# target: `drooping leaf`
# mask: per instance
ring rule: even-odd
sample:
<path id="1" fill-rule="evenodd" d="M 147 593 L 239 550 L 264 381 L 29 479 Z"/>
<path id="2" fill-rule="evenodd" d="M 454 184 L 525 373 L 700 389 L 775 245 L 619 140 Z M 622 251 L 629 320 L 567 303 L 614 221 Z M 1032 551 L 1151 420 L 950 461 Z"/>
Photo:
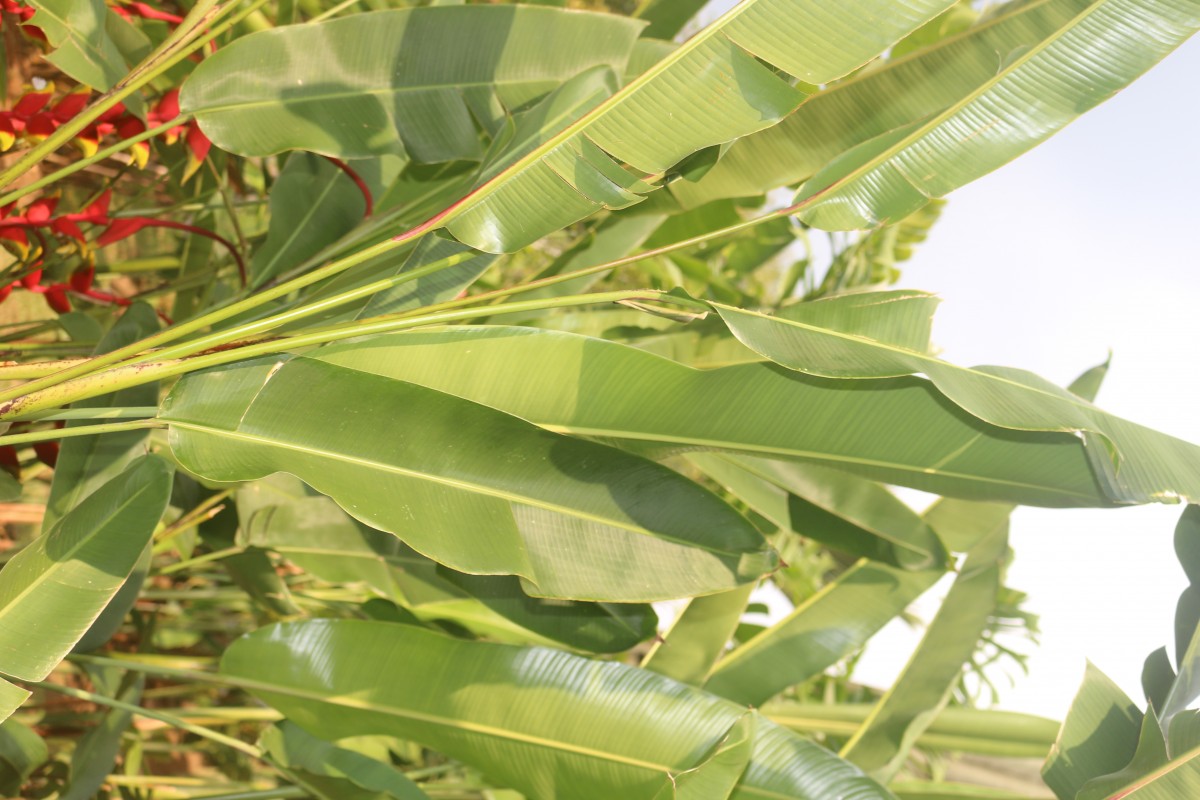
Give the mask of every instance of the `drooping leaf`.
<path id="1" fill-rule="evenodd" d="M 130 726 L 133 716 L 130 711 L 114 708 L 106 711 L 96 726 L 88 730 L 80 739 L 72 755 L 70 780 L 58 800 L 92 800 L 113 770 L 114 762 L 120 750 L 121 738 Z M 138 675 L 123 676 L 122 671 L 109 668 L 90 671 L 95 683 L 105 686 L 96 685 L 96 690 L 109 695 L 122 702 L 135 705 L 140 701 L 146 676 Z M 96 680 L 97 672 L 108 672 L 103 678 Z"/>
<path id="2" fill-rule="evenodd" d="M 143 456 L 83 500 L 36 540 L 10 560 L 0 572 L 0 672 L 31 681 L 43 680 L 82 637 L 124 583 L 144 549 L 166 507 L 171 489 L 172 465 L 155 456 Z"/>
<path id="3" fill-rule="evenodd" d="M 1060 800 L 1073 800 L 1086 782 L 1129 763 L 1136 751 L 1143 716 L 1124 693 L 1106 676 L 1089 663 L 1082 685 L 1073 702 L 1049 756 L 1042 770 L 1042 778 Z"/>
<path id="4" fill-rule="evenodd" d="M 377 733 L 413 739 L 482 770 L 490 779 L 534 797 L 553 797 L 566 793 L 581 800 L 654 798 L 677 777 L 697 768 L 704 774 L 697 790 L 745 773 L 730 798 L 773 796 L 813 800 L 834 797 L 888 798 L 890 794 L 823 749 L 761 719 L 755 726 L 749 767 L 723 744 L 734 745 L 747 709 L 662 677 L 613 662 L 594 661 L 556 651 L 456 640 L 408 626 L 346 620 L 318 620 L 272 626 L 238 640 L 223 656 L 222 673 L 253 683 L 255 693 L 301 727 L 331 738 Z M 682 797 L 722 798 L 726 795 L 687 792 Z M 284 673 L 273 666 L 285 662 L 293 666 Z"/>
<path id="5" fill-rule="evenodd" d="M 991 424 L 1016 430 L 1070 433 L 1081 437 L 1090 460 L 1108 495 L 1124 503 L 1167 502 L 1200 497 L 1200 448 L 1106 413 L 1072 393 L 1024 370 L 1000 367 L 963 368 L 898 343 L 774 316 L 713 304 L 742 343 L 782 365 L 815 376 L 834 378 L 890 378 L 923 373 L 945 396 L 970 413 Z M 878 314 L 888 317 L 890 309 L 887 305 L 875 307 Z"/>
<path id="6" fill-rule="evenodd" d="M 520 575 L 533 593 L 546 596 L 631 602 L 708 593 L 751 582 L 774 567 L 777 556 L 747 521 L 713 495 L 669 469 L 609 447 L 553 434 L 506 414 L 417 385 L 306 357 L 253 361 L 184 377 L 168 397 L 160 416 L 169 423 L 172 451 L 191 471 L 217 481 L 252 480 L 283 470 L 296 475 L 370 526 L 392 532 L 418 550 L 461 572 Z"/>
<path id="7" fill-rule="evenodd" d="M 0 723 L 0 793 L 7 797 L 17 797 L 21 787 L 36 768 L 46 761 L 49 757 L 48 747 L 42 737 L 25 725 L 12 719 L 7 719 Z"/>
<path id="8" fill-rule="evenodd" d="M 145 429 L 97 435 L 69 438 L 62 441 L 43 521 L 43 530 L 47 531 L 61 517 L 97 488 L 121 472 L 143 449 L 148 433 Z M 103 354 L 140 340 L 159 330 L 158 320 L 152 307 L 139 301 L 130 306 L 98 344 L 94 354 Z M 134 406 L 151 407 L 157 404 L 158 394 L 157 383 L 148 383 L 73 404 L 73 408 L 101 408 Z M 68 427 L 87 423 L 68 423 Z"/>
<path id="9" fill-rule="evenodd" d="M 686 208 L 724 197 L 756 196 L 771 189 L 807 180 L 838 155 L 867 140 L 938 113 L 997 75 L 998 59 L 1028 49 L 1067 25 L 1092 0 L 1044 0 L 1024 3 L 958 35 L 939 41 L 934 45 L 858 73 L 817 94 L 778 125 L 736 141 L 715 168 L 698 183 L 679 181 L 669 189 Z"/>
<path id="10" fill-rule="evenodd" d="M 772 365 L 754 363 L 701 371 L 613 342 L 557 332 L 501 327 L 474 327 L 409 332 L 360 340 L 352 346 L 331 345 L 314 352 L 314 357 L 358 370 L 410 381 L 497 408 L 553 430 L 602 437 L 658 452 L 685 449 L 713 449 L 834 466 L 872 479 L 975 500 L 1006 500 L 1035 505 L 1066 506 L 1111 505 L 1111 501 L 1095 482 L 1082 443 L 1073 436 L 1010 431 L 989 426 L 948 403 L 928 382 L 910 378 L 873 381 L 837 381 L 813 378 Z"/>
<path id="11" fill-rule="evenodd" d="M 672 39 L 681 32 L 686 24 L 707 4 L 709 0 L 642 0 L 633 14 L 638 18 L 643 19 L 650 23 L 643 33 L 643 36 L 659 39 Z"/>
<path id="12" fill-rule="evenodd" d="M 809 94 L 772 70 L 773 66 L 808 84 L 821 84 L 847 74 L 949 6 L 949 0 L 907 0 L 901 4 L 862 0 L 840 4 L 835 14 L 817 0 L 746 0 L 667 55 L 612 98 L 470 194 L 428 224 L 446 226 L 457 239 L 489 252 L 510 252 L 603 208 L 618 209 L 638 203 L 655 188 L 643 177 L 660 175 L 693 153 L 768 128 L 792 112 Z M 874 20 L 870 27 L 859 24 L 861 19 Z"/>
<path id="13" fill-rule="evenodd" d="M 206 59 L 185 84 L 180 97 L 182 110 L 195 114 L 204 132 L 220 147 L 242 155 L 267 155 L 290 149 L 302 149 L 347 159 L 389 153 L 404 154 L 422 163 L 480 158 L 483 154 L 474 120 L 494 131 L 506 114 L 542 96 L 576 73 L 604 64 L 620 75 L 642 24 L 624 17 L 547 8 L 490 5 L 402 9 L 364 13 L 318 23 L 284 27 L 245 36 Z"/>
<path id="14" fill-rule="evenodd" d="M 970 552 L 941 606 L 900 675 L 884 695 L 864 724 L 845 745 L 840 754 L 883 782 L 888 782 L 902 766 L 911 749 L 948 701 L 966 663 L 970 661 L 997 603 L 1008 540 L 1008 524 L 1002 524 Z"/>
<path id="15" fill-rule="evenodd" d="M 1158 712 L 1159 722 L 1165 736 L 1169 731 L 1174 717 L 1193 703 L 1200 694 L 1200 627 L 1196 615 L 1200 586 L 1194 581 L 1200 571 L 1200 506 L 1190 505 L 1185 508 L 1175 529 L 1174 541 L 1176 553 L 1191 584 L 1181 593 L 1176 614 L 1176 657 L 1177 675 Z"/>
<path id="16" fill-rule="evenodd" d="M 31 696 L 30 692 L 0 677 L 0 721 L 6 720 Z"/>
<path id="17" fill-rule="evenodd" d="M 730 641 L 744 612 L 754 585 L 750 584 L 730 591 L 691 599 L 661 640 L 652 647 L 641 664 L 642 668 L 687 684 L 702 685 L 708 677 L 714 665 Z"/>
<path id="18" fill-rule="evenodd" d="M 259 743 L 274 762 L 290 770 L 299 772 L 303 785 L 316 790 L 323 800 L 369 800 L 373 798 L 392 798 L 396 800 L 428 800 L 428 796 L 414 783 L 395 767 L 354 751 L 334 745 L 307 732 L 291 722 L 285 720 L 263 731 Z"/>
<path id="19" fill-rule="evenodd" d="M 924 569 L 944 565 L 947 557 L 944 547 L 931 527 L 880 484 L 824 467 L 718 454 L 693 454 L 688 459 L 703 471 L 776 525 L 856 557 L 864 557 L 909 569 Z"/>
<path id="20" fill-rule="evenodd" d="M 908 571 L 864 560 L 860 561 L 776 623 L 731 652 L 719 661 L 704 685 L 705 690 L 741 703 L 759 705 L 785 689 L 818 674 L 859 649 L 889 621 L 905 610 L 907 606 L 941 577 L 943 570 Z"/>
<path id="21" fill-rule="evenodd" d="M 892 130 L 847 151 L 806 182 L 795 199 L 804 206 L 798 215 L 812 226 L 828 230 L 860 229 L 905 217 L 928 202 L 989 173 L 1053 135 L 1082 114 L 1116 94 L 1200 29 L 1200 3 L 1195 0 L 1093 0 L 1062 26 L 1028 49 L 1004 52 L 998 70 L 983 83 L 926 119 Z"/>

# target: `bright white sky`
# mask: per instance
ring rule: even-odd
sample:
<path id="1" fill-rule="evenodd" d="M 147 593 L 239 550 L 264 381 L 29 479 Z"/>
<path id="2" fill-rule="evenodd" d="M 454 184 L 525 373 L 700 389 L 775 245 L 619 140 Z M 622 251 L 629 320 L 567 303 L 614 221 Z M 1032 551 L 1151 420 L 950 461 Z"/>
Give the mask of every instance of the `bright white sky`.
<path id="1" fill-rule="evenodd" d="M 933 291 L 944 297 L 933 332 L 947 359 L 959 364 L 998 364 L 1027 368 L 1063 385 L 1114 350 L 1112 369 L 1097 401 L 1105 410 L 1200 444 L 1200 360 L 1196 354 L 1200 331 L 1200 110 L 1195 102 L 1195 81 L 1200 74 L 1200 41 L 1191 40 L 1127 90 L 1019 160 L 952 195 L 945 214 L 928 243 L 906 267 L 901 285 Z M 1182 506 L 1154 506 L 1111 511 L 1019 509 L 1013 517 L 1012 543 L 1017 553 L 1008 583 L 1029 593 L 1028 607 L 1041 615 L 1042 645 L 1033 654 L 1030 673 L 1002 695 L 1001 706 L 1061 718 L 1071 701 L 1089 658 L 1141 704 L 1140 677 L 1143 658 L 1156 647 L 1173 642 L 1174 605 L 1186 582 L 1172 551 L 1172 533 Z M 882 654 L 879 647 L 859 675 L 886 680 L 897 657 Z"/>

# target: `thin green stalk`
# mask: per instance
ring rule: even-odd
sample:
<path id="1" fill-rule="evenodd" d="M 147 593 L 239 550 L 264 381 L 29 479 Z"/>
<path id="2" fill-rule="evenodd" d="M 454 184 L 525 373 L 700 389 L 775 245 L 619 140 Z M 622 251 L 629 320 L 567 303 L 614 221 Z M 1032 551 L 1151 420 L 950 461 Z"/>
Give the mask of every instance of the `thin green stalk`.
<path id="1" fill-rule="evenodd" d="M 39 682 L 30 684 L 38 688 L 66 695 L 76 699 L 128 712 L 140 716 L 156 720 L 238 751 L 260 760 L 264 759 L 264 754 L 259 748 L 237 739 L 185 721 L 174 716 L 157 710 L 149 709 L 83 690 L 47 682 Z M 121 666 L 128 668 L 123 662 Z"/>
<path id="2" fill-rule="evenodd" d="M 226 489 L 207 498 L 174 522 L 166 526 L 156 534 L 154 548 L 155 552 L 161 552 L 166 549 L 165 545 L 169 543 L 172 539 L 214 515 L 222 508 L 219 504 L 233 495 L 235 489 Z"/>
<path id="3" fill-rule="evenodd" d="M 295 321 L 407 283 L 467 261 L 478 255 L 473 250 L 438 260 L 422 267 L 388 278 L 379 280 L 354 289 L 249 323 L 227 331 L 221 331 L 140 357 L 123 362 L 120 366 L 154 360 L 182 358 L 261 333 Z"/>
<path id="4" fill-rule="evenodd" d="M 316 23 L 332 17 L 344 10 L 360 3 L 363 0 L 343 0 L 343 2 L 339 3 L 331 8 L 310 20 L 310 23 Z"/>
<path id="5" fill-rule="evenodd" d="M 83 420 L 116 419 L 143 419 L 154 417 L 158 411 L 157 406 L 137 406 L 135 407 L 111 407 L 66 409 L 36 412 L 20 417 L 14 421 L 60 421 Z"/>
<path id="6" fill-rule="evenodd" d="M 165 427 L 166 423 L 156 419 L 140 419 L 125 422 L 53 429 L 25 433 L 0 436 L 0 446 L 25 444 L 32 443 L 108 433 L 150 428 L 158 428 Z"/>
<path id="7" fill-rule="evenodd" d="M 293 798 L 309 798 L 314 796 L 304 788 L 296 786 L 289 786 L 266 790 L 232 793 L 230 794 L 196 796 L 193 800 L 289 800 Z"/>
<path id="8" fill-rule="evenodd" d="M 34 411 L 59 406 L 153 381 L 264 355 L 271 355 L 298 348 L 309 347 L 354 337 L 399 331 L 424 326 L 466 321 L 480 316 L 478 308 L 427 314 L 414 317 L 387 316 L 322 328 L 287 337 L 282 337 L 189 358 L 121 365 L 94 375 L 89 375 L 22 395 L 0 407 L 0 420 Z M 624 290 L 618 291 L 539 299 L 505 304 L 487 309 L 490 316 L 608 303 L 639 301 L 693 306 L 684 299 L 653 290 Z"/>
<path id="9" fill-rule="evenodd" d="M 209 563 L 242 553 L 245 548 L 237 547 L 231 547 L 209 553 L 172 564 L 157 570 L 160 575 L 172 574 L 199 565 Z"/>
<path id="10" fill-rule="evenodd" d="M 18 363 L 7 364 L 0 366 L 0 381 L 9 380 L 28 380 L 56 373 L 71 366 L 86 360 L 85 358 L 54 360 L 22 364 Z"/>

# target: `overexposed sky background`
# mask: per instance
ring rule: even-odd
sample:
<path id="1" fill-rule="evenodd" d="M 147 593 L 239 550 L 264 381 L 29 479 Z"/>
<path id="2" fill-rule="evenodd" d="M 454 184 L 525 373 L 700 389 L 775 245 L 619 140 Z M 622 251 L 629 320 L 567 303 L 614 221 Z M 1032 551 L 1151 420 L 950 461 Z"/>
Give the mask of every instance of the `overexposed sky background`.
<path id="1" fill-rule="evenodd" d="M 1200 110 L 1194 100 L 1200 69 L 1200 39 L 1192 39 L 1129 88 L 1029 154 L 954 194 L 929 241 L 905 267 L 902 286 L 935 291 L 943 297 L 933 333 L 947 360 L 966 365 L 995 364 L 1024 367 L 1064 385 L 1113 350 L 1113 363 L 1097 403 L 1107 411 L 1200 444 Z M 1056 510 L 1021 508 L 1014 514 L 1011 541 L 1017 553 L 1008 584 L 1029 593 L 1028 608 L 1041 615 L 1042 646 L 1033 651 L 1029 674 L 1002 694 L 1001 707 L 1062 718 L 1090 659 L 1142 705 L 1141 664 L 1151 650 L 1173 642 L 1174 603 L 1187 583 L 1175 559 L 1171 535 L 1183 506 L 1151 506 L 1116 510 Z M 886 679 L 896 660 L 884 643 L 863 666 L 861 677 Z M 912 644 L 894 630 L 887 641 L 898 646 Z"/>

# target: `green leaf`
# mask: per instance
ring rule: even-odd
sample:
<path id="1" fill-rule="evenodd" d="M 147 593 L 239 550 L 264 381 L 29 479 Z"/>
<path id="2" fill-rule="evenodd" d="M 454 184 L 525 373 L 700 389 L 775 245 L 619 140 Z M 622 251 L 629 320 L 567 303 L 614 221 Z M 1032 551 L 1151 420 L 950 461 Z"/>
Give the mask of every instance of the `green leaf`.
<path id="1" fill-rule="evenodd" d="M 48 747 L 41 737 L 28 727 L 12 719 L 8 719 L 0 723 L 0 793 L 7 797 L 17 797 L 21 787 L 36 768 L 46 761 L 49 757 Z"/>
<path id="2" fill-rule="evenodd" d="M 1196 612 L 1197 599 L 1200 594 L 1200 584 L 1194 580 L 1200 576 L 1200 506 L 1190 505 L 1185 508 L 1175 529 L 1174 541 L 1176 553 L 1191 583 L 1182 593 L 1177 607 L 1176 626 L 1177 639 L 1176 647 L 1178 674 L 1166 696 L 1159 711 L 1159 721 L 1164 734 L 1170 730 L 1172 719 L 1200 697 L 1200 627 L 1197 623 Z"/>
<path id="3" fill-rule="evenodd" d="M 283 27 L 242 37 L 206 59 L 185 83 L 180 98 L 182 110 L 195 114 L 204 132 L 220 147 L 242 155 L 261 156 L 296 148 L 346 158 L 405 152 L 417 162 L 476 160 L 483 156 L 474 120 L 493 132 L 506 114 L 535 100 L 580 71 L 604 64 L 620 75 L 642 24 L 616 15 L 509 6 L 457 6 L 377 11 L 316 23 Z"/>
<path id="4" fill-rule="evenodd" d="M 819 0 L 746 0 L 663 58 L 616 95 L 542 145 L 427 224 L 445 226 L 457 239 L 488 252 L 513 251 L 604 208 L 619 209 L 638 203 L 653 187 L 644 178 L 660 175 L 692 153 L 768 128 L 791 113 L 809 94 L 777 73 L 775 67 L 810 85 L 828 82 L 857 68 L 948 7 L 953 0 L 907 0 L 902 3 L 862 0 L 841 3 L 834 14 Z M 859 24 L 862 19 L 872 19 L 870 27 Z"/>
<path id="5" fill-rule="evenodd" d="M 226 652 L 220 668 L 303 728 L 330 738 L 373 733 L 412 739 L 481 770 L 489 779 L 533 797 L 569 796 L 583 800 L 654 798 L 675 779 L 700 766 L 695 790 L 687 789 L 682 797 L 722 798 L 725 793 L 699 794 L 708 779 L 727 784 L 729 772 L 740 772 L 738 747 L 747 711 L 739 706 L 662 677 L 613 662 L 593 661 L 558 651 L 456 640 L 408 626 L 347 620 L 318 620 L 268 627 L 236 641 Z M 823 798 L 849 796 L 870 800 L 890 797 L 886 791 L 820 747 L 761 719 L 755 727 L 751 762 L 733 797 Z"/>
<path id="6" fill-rule="evenodd" d="M 928 202 L 988 173 L 1053 135 L 1082 114 L 1117 93 L 1200 29 L 1200 3 L 1195 0 L 1092 0 L 1069 21 L 1025 51 L 1002 51 L 999 69 L 983 83 L 931 117 L 891 131 L 846 152 L 805 183 L 795 200 L 804 206 L 799 215 L 806 223 L 829 231 L 865 228 L 905 217 Z M 994 67 L 996 52 L 988 51 Z"/>
<path id="7" fill-rule="evenodd" d="M 730 641 L 744 612 L 754 585 L 750 584 L 734 590 L 691 599 L 662 639 L 653 646 L 642 661 L 641 668 L 690 685 L 702 685 L 707 679 L 714 665 Z"/>
<path id="8" fill-rule="evenodd" d="M 998 57 L 1030 48 L 1055 33 L 1089 5 L 1090 0 L 1042 0 L 1020 4 L 964 32 L 902 58 L 895 58 L 857 73 L 819 93 L 776 126 L 735 141 L 719 164 L 698 183 L 679 181 L 669 189 L 684 206 L 689 208 L 723 197 L 757 196 L 771 189 L 807 180 L 840 154 L 868 140 L 938 113 L 997 75 Z"/>
<path id="9" fill-rule="evenodd" d="M 401 772 L 393 766 L 354 751 L 339 747 L 312 735 L 286 720 L 266 729 L 260 737 L 259 744 L 275 762 L 289 770 L 300 771 L 301 783 L 318 790 L 318 796 L 326 800 L 366 800 L 383 797 L 399 800 L 428 800 L 428 796 Z"/>
<path id="10" fill-rule="evenodd" d="M 30 692 L 9 682 L 0 677 L 0 721 L 6 720 L 31 696 Z"/>
<path id="11" fill-rule="evenodd" d="M 726 455 L 692 454 L 689 460 L 756 511 L 783 529 L 820 542 L 849 555 L 868 558 L 908 569 L 924 569 L 945 565 L 948 557 L 944 547 L 931 527 L 882 485 L 824 467 Z"/>
<path id="12" fill-rule="evenodd" d="M 130 726 L 133 716 L 132 712 L 113 708 L 104 713 L 96 726 L 91 728 L 80 738 L 71 758 L 71 777 L 67 786 L 59 796 L 57 800 L 92 800 L 113 770 L 115 759 L 120 751 L 121 739 Z M 97 670 L 89 670 L 95 683 L 106 682 L 105 693 L 122 702 L 136 705 L 140 701 L 146 676 L 140 675 L 125 677 L 122 671 L 109 668 L 102 671 L 109 673 L 96 682 Z"/>
<path id="13" fill-rule="evenodd" d="M 471 327 L 384 335 L 319 349 L 312 354 L 323 361 L 426 386 L 499 409 L 555 431 L 603 438 L 659 454 L 681 450 L 712 449 L 834 466 L 876 480 L 974 500 L 1003 500 L 1047 506 L 1104 506 L 1112 503 L 1096 483 L 1080 440 L 1068 435 L 1016 432 L 987 425 L 946 401 L 927 381 L 910 378 L 870 381 L 835 381 L 811 377 L 759 362 L 701 371 L 620 344 L 558 332 L 502 327 Z"/>
<path id="14" fill-rule="evenodd" d="M 709 0 L 641 0 L 633 15 L 650 23 L 642 36 L 660 39 L 672 39 L 681 32 L 686 24 L 707 4 Z"/>
<path id="15" fill-rule="evenodd" d="M 1008 545 L 1008 525 L 1003 524 L 971 550 L 941 606 L 900 675 L 884 695 L 864 724 L 845 745 L 840 754 L 883 782 L 888 782 L 903 765 L 911 749 L 947 702 L 963 671 L 963 665 L 971 660 L 989 620 L 996 607 Z"/>
<path id="16" fill-rule="evenodd" d="M 1058 737 L 1042 770 L 1042 778 L 1060 800 L 1073 800 L 1087 781 L 1110 772 L 1117 766 L 1128 764 L 1136 752 L 1143 716 L 1119 687 L 1089 663 L 1082 685 L 1069 710 Z"/>
<path id="17" fill-rule="evenodd" d="M 29 22 L 42 30 L 54 51 L 48 56 L 48 60 L 71 77 L 85 85 L 101 91 L 110 89 L 126 75 L 127 67 L 119 49 L 107 33 L 106 18 L 111 13 L 103 0 L 30 0 L 29 5 L 38 11 Z M 129 98 L 137 103 L 137 95 Z"/>
<path id="18" fill-rule="evenodd" d="M 993 425 L 1018 430 L 1069 433 L 1080 437 L 1105 490 L 1115 501 L 1128 503 L 1173 502 L 1181 498 L 1200 499 L 1200 448 L 1103 412 L 1074 394 L 1024 370 L 990 366 L 963 368 L 898 343 L 713 303 L 734 334 L 744 344 L 781 365 L 815 376 L 830 378 L 887 378 L 923 374 L 948 398 L 968 412 Z M 876 313 L 888 317 L 890 306 L 876 306 Z"/>
<path id="19" fill-rule="evenodd" d="M 250 283 L 257 286 L 304 261 L 355 228 L 365 213 L 365 201 L 360 190 L 346 174 L 327 159 L 305 153 L 297 153 L 290 156 L 270 192 L 270 221 L 266 240 L 255 253 L 250 266 Z"/>
<path id="20" fill-rule="evenodd" d="M 88 496 L 45 533 L 9 561 L 0 573 L 0 673 L 31 681 L 43 680 L 86 632 L 125 581 L 143 551 L 165 509 L 171 490 L 172 466 L 158 457 L 144 456 Z"/>
<path id="21" fill-rule="evenodd" d="M 1040 800 L 1040 798 L 1006 790 L 968 784 L 942 781 L 931 782 L 907 780 L 892 783 L 890 787 L 900 800 Z"/>
<path id="22" fill-rule="evenodd" d="M 142 452 L 149 433 L 146 429 L 70 438 L 62 440 L 41 529 L 46 532 L 66 513 L 97 488 L 122 472 L 129 463 Z M 152 307 L 143 301 L 131 305 L 98 344 L 93 354 L 99 355 L 129 345 L 159 331 L 158 319 Z M 158 400 L 158 387 L 156 381 L 72 404 L 72 408 L 154 407 Z M 85 422 L 68 423 L 68 427 L 89 424 Z"/>
<path id="23" fill-rule="evenodd" d="M 785 689 L 818 674 L 859 649 L 890 620 L 905 610 L 909 604 L 938 580 L 944 572 L 939 569 L 912 572 L 865 560 L 860 561 L 776 623 L 725 656 L 716 666 L 704 686 L 705 690 L 741 703 L 759 705 Z"/>
<path id="24" fill-rule="evenodd" d="M 715 592 L 752 581 L 773 568 L 778 557 L 749 523 L 712 494 L 667 468 L 609 447 L 549 433 L 515 417 L 417 385 L 307 357 L 257 360 L 184 377 L 165 402 L 161 417 L 170 424 L 170 445 L 180 462 L 199 475 L 218 481 L 252 480 L 283 470 L 297 476 L 370 526 L 393 533 L 421 552 L 461 572 L 521 575 L 532 594 L 579 599 L 634 602 Z"/>

